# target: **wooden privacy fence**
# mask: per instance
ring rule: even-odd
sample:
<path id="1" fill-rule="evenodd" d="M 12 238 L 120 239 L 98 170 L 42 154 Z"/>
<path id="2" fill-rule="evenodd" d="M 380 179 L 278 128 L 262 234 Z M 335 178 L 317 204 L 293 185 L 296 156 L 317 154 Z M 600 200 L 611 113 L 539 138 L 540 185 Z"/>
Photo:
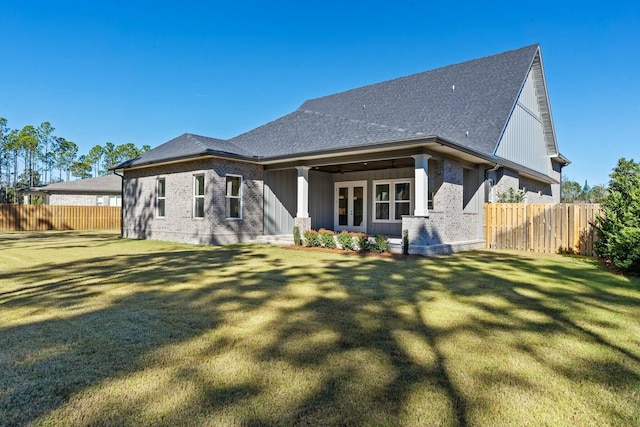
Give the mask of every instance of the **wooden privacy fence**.
<path id="1" fill-rule="evenodd" d="M 121 225 L 121 208 L 106 206 L 64 206 L 42 205 L 0 205 L 0 231 L 33 231 L 56 230 L 119 230 Z"/>
<path id="2" fill-rule="evenodd" d="M 537 204 L 487 203 L 485 207 L 485 220 L 484 233 L 488 248 L 503 249 L 512 249 L 539 252 L 562 253 L 572 253 L 590 256 L 594 256 L 594 242 L 597 238 L 597 233 L 592 224 L 600 210 L 600 204 Z"/>

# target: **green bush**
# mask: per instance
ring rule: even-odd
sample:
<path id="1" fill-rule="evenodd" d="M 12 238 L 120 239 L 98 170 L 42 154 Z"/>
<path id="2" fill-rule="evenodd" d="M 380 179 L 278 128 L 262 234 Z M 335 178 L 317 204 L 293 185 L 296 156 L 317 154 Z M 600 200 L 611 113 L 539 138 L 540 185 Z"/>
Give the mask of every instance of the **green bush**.
<path id="1" fill-rule="evenodd" d="M 350 233 L 346 231 L 343 231 L 337 235 L 337 239 L 340 246 L 343 250 L 349 250 L 351 251 L 356 250 L 356 245 L 354 241 L 354 236 Z"/>
<path id="2" fill-rule="evenodd" d="M 294 243 L 296 246 L 300 246 L 302 243 L 301 237 L 300 230 L 298 226 L 294 226 L 293 231 L 293 237 Z"/>
<path id="3" fill-rule="evenodd" d="M 525 193 L 521 190 L 517 190 L 517 191 L 513 188 L 509 188 L 506 192 L 502 192 L 497 194 L 498 202 L 501 203 L 520 203 L 524 202 L 525 198 Z"/>
<path id="4" fill-rule="evenodd" d="M 304 242 L 305 246 L 310 247 L 317 247 L 321 246 L 321 242 L 319 233 L 317 231 L 313 230 L 309 230 L 304 232 Z"/>
<path id="5" fill-rule="evenodd" d="M 389 240 L 386 236 L 382 235 L 376 235 L 375 238 L 374 242 L 371 248 L 372 251 L 375 252 L 380 253 L 387 252 L 389 243 Z"/>
<path id="6" fill-rule="evenodd" d="M 609 192 L 602 202 L 602 214 L 597 216 L 594 225 L 598 231 L 599 237 L 595 244 L 595 250 L 598 256 L 611 260 L 615 266 L 623 272 L 640 274 L 640 164 L 621 158 L 610 176 Z"/>
<path id="7" fill-rule="evenodd" d="M 369 236 L 363 233 L 358 233 L 356 236 L 358 243 L 358 247 L 359 251 L 364 252 L 369 252 L 371 249 L 371 243 L 369 239 Z"/>
<path id="8" fill-rule="evenodd" d="M 319 230 L 319 236 L 321 243 L 323 247 L 331 249 L 336 248 L 336 245 L 334 237 L 334 232 L 333 232 L 329 230 L 328 230 L 323 229 Z"/>

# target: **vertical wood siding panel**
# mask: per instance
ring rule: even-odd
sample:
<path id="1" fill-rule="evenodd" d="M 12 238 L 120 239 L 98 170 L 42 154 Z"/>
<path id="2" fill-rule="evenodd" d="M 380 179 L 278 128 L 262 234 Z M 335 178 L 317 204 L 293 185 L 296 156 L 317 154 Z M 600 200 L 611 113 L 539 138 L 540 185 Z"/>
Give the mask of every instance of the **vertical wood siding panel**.
<path id="1" fill-rule="evenodd" d="M 309 207 L 312 224 L 312 228 L 317 229 L 324 228 L 333 229 L 333 215 L 334 211 L 333 194 L 333 177 L 329 174 L 318 172 L 310 172 L 310 194 Z"/>
<path id="2" fill-rule="evenodd" d="M 296 205 L 297 188 L 296 177 L 297 175 L 295 170 L 285 170 L 281 171 L 269 171 L 264 173 L 264 233 L 268 235 L 281 234 L 287 234 L 291 232 L 293 228 Z"/>
<path id="3" fill-rule="evenodd" d="M 497 155 L 524 165 L 545 174 L 549 173 L 550 163 L 548 156 L 541 113 L 532 71 L 528 76 L 515 108 L 505 130 L 503 137 L 498 146 Z"/>

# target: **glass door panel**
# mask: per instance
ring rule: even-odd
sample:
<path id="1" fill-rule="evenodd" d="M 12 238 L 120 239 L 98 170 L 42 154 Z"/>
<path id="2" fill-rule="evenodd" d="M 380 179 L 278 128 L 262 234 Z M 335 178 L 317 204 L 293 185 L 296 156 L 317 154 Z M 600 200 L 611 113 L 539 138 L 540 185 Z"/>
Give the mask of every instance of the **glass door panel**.
<path id="1" fill-rule="evenodd" d="M 367 221 L 366 216 L 367 205 L 366 200 L 366 181 L 355 181 L 353 182 L 341 182 L 335 184 L 335 206 L 334 227 L 336 231 L 346 230 L 356 232 L 366 232 L 366 225 Z"/>
<path id="2" fill-rule="evenodd" d="M 364 218 L 364 188 L 361 186 L 353 186 L 353 227 L 362 227 Z"/>
<path id="3" fill-rule="evenodd" d="M 338 187 L 338 225 L 346 227 L 348 224 L 348 214 L 347 216 L 348 208 L 348 187 Z"/>

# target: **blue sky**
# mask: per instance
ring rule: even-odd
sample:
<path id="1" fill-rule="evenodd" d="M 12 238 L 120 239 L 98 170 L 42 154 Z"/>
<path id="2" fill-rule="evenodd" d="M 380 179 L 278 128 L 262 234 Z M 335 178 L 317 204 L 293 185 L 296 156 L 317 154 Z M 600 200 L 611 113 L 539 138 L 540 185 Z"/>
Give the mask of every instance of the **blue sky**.
<path id="1" fill-rule="evenodd" d="M 605 184 L 618 159 L 622 156 L 640 161 L 640 95 L 638 66 L 640 62 L 640 2 L 490 2 L 433 2 L 399 0 L 394 2 L 293 2 L 85 1 L 11 2 L 0 7 L 0 117 L 7 118 L 12 129 L 49 120 L 56 129 L 55 134 L 76 142 L 84 154 L 94 145 L 107 142 L 158 145 L 186 132 L 221 138 L 233 137 L 295 110 L 304 100 L 540 42 L 558 143 L 562 153 L 573 161 L 564 173 L 574 181 Z"/>

